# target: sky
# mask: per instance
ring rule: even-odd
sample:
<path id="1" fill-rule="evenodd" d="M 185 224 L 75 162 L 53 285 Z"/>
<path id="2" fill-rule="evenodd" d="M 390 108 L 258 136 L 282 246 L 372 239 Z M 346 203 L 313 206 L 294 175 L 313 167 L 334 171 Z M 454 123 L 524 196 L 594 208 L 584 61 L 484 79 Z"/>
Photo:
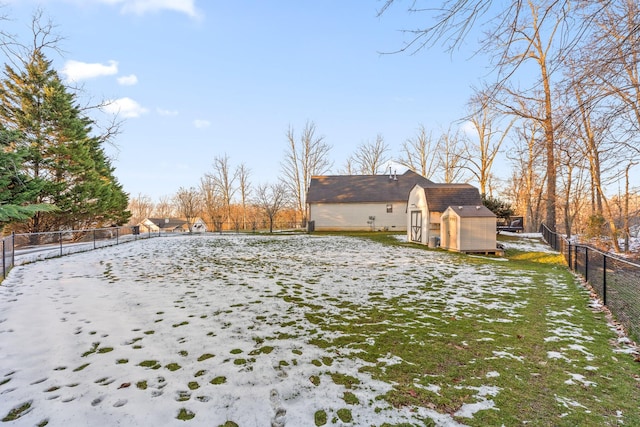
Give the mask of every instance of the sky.
<path id="1" fill-rule="evenodd" d="M 227 156 L 233 169 L 243 163 L 251 170 L 250 180 L 253 185 L 278 181 L 287 144 L 286 134 L 291 126 L 297 136 L 307 123 L 312 121 L 331 149 L 332 173 L 338 173 L 357 146 L 382 135 L 396 157 L 403 141 L 414 136 L 421 124 L 438 136 L 452 124 L 459 126 L 472 90 L 487 72 L 485 60 L 462 49 L 452 55 L 437 47 L 413 55 L 406 53 L 389 54 L 401 48 L 409 36 L 401 30 L 424 27 L 424 16 L 408 14 L 402 1 L 378 17 L 382 0 L 342 1 L 283 0 L 279 1 L 127 0 L 5 0 L 4 13 L 11 21 L 3 22 L 4 29 L 24 41 L 29 41 L 31 17 L 38 6 L 65 39 L 60 43 L 61 52 L 47 54 L 66 83 L 83 87 L 82 103 L 112 102 L 105 112 L 91 117 L 104 124 L 116 113 L 124 121 L 120 133 L 106 149 L 112 158 L 118 180 L 132 197 L 143 194 L 157 201 L 160 197 L 173 195 L 181 187 L 197 187 L 205 173 L 211 172 L 215 156 Z"/>

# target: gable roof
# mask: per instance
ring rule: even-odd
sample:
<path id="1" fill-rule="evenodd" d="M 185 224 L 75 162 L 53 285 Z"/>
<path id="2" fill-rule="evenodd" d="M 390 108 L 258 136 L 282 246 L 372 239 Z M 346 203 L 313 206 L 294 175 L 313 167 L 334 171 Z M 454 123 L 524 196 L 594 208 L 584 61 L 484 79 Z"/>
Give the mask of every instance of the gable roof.
<path id="1" fill-rule="evenodd" d="M 375 202 L 379 203 L 400 202 L 406 203 L 410 191 L 416 185 L 433 185 L 432 181 L 408 169 L 403 175 L 340 175 L 318 176 L 312 176 L 307 194 L 307 203 L 358 203 Z"/>
<path id="2" fill-rule="evenodd" d="M 181 219 L 175 218 L 147 218 L 147 220 L 151 222 L 161 229 L 175 229 L 183 226 L 187 224 L 187 221 Z"/>
<path id="3" fill-rule="evenodd" d="M 455 206 L 449 206 L 450 209 L 456 213 L 459 217 L 464 218 L 479 218 L 481 217 L 496 218 L 496 215 L 489 209 L 485 206 L 481 205 L 457 205 Z"/>
<path id="4" fill-rule="evenodd" d="M 428 207 L 430 211 L 443 213 L 448 206 L 483 206 L 482 199 L 477 188 L 469 184 L 435 184 L 431 184 L 423 187 Z"/>

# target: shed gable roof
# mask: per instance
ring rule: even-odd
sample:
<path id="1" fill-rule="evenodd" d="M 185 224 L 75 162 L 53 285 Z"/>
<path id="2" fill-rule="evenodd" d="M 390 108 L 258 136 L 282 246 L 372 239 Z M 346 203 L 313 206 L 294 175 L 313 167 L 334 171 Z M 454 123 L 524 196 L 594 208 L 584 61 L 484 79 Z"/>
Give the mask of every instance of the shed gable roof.
<path id="1" fill-rule="evenodd" d="M 449 208 L 455 212 L 459 217 L 464 218 L 479 218 L 483 217 L 490 218 L 496 218 L 496 216 L 491 210 L 486 207 L 482 205 L 458 205 L 454 206 L 449 206 Z"/>
<path id="2" fill-rule="evenodd" d="M 429 210 L 435 212 L 444 212 L 450 206 L 482 206 L 482 199 L 477 188 L 469 184 L 432 184 L 424 186 L 425 196 Z"/>
<path id="3" fill-rule="evenodd" d="M 361 203 L 372 202 L 376 203 L 393 202 L 406 202 L 410 191 L 416 184 L 424 186 L 434 184 L 430 180 L 408 169 L 404 174 L 391 176 L 387 175 L 341 175 L 315 176 L 311 178 L 310 184 L 307 195 L 307 203 Z"/>

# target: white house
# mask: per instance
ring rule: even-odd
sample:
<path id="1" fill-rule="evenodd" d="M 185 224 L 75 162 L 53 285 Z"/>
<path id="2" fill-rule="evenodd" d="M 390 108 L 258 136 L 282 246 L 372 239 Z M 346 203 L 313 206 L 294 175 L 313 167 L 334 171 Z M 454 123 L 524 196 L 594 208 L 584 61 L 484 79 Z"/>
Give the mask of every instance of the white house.
<path id="1" fill-rule="evenodd" d="M 178 218 L 146 218 L 139 224 L 141 232 L 188 232 L 189 230 L 188 225 L 186 220 Z M 192 232 L 206 232 L 207 228 L 206 223 L 200 218 L 195 218 L 192 223 Z"/>
<path id="2" fill-rule="evenodd" d="M 408 197 L 408 204 L 406 216 L 407 226 L 407 241 L 419 243 L 433 247 L 438 246 L 441 239 L 441 216 L 449 206 L 463 205 L 472 206 L 482 206 L 482 200 L 478 189 L 469 184 L 440 184 L 430 183 L 426 185 L 415 185 L 411 190 Z M 495 234 L 495 220 L 493 228 Z"/>
<path id="3" fill-rule="evenodd" d="M 405 231 L 407 226 L 406 216 L 407 201 L 410 190 L 417 185 L 428 185 L 434 183 L 409 169 L 405 174 L 373 175 L 349 175 L 315 176 L 311 178 L 306 200 L 308 208 L 309 229 L 319 231 L 354 230 L 378 230 Z"/>
<path id="4" fill-rule="evenodd" d="M 481 205 L 467 206 L 458 205 L 460 206 L 449 206 L 444 212 L 441 217 L 441 231 L 440 246 L 444 249 L 461 252 L 480 253 L 478 252 L 491 253 L 501 252 L 497 249 L 496 232 L 496 215 L 486 207 Z"/>

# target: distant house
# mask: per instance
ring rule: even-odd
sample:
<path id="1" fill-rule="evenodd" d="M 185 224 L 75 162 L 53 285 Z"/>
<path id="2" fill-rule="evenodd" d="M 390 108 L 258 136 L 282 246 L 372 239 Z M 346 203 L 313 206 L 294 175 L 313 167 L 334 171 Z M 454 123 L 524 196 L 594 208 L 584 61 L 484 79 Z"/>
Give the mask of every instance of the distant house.
<path id="1" fill-rule="evenodd" d="M 410 191 L 408 198 L 408 206 L 405 219 L 407 223 L 407 237 L 408 241 L 419 243 L 433 247 L 438 246 L 441 239 L 441 216 L 449 206 L 483 206 L 481 197 L 477 188 L 469 184 L 439 184 L 432 183 L 425 185 L 415 185 Z M 493 230 L 495 234 L 495 218 L 494 216 Z"/>
<path id="2" fill-rule="evenodd" d="M 482 252 L 487 253 L 493 253 L 498 252 L 497 248 L 496 233 L 496 215 L 486 207 L 481 205 L 476 205 L 472 206 L 449 206 L 444 212 L 441 217 L 441 231 L 440 246 L 444 249 L 461 252 L 478 253 Z"/>
<path id="3" fill-rule="evenodd" d="M 178 218 L 146 218 L 139 224 L 141 232 L 188 232 L 189 230 L 188 225 L 186 220 Z M 196 218 L 192 224 L 192 232 L 206 232 L 207 228 L 206 223 L 200 218 Z"/>
<path id="4" fill-rule="evenodd" d="M 418 185 L 424 186 L 433 184 L 431 181 L 408 169 L 404 174 L 372 175 L 347 175 L 315 176 L 311 178 L 306 200 L 308 208 L 309 228 L 316 231 L 354 230 L 379 230 L 406 231 L 407 227 L 406 217 L 408 196 L 411 189 Z"/>

